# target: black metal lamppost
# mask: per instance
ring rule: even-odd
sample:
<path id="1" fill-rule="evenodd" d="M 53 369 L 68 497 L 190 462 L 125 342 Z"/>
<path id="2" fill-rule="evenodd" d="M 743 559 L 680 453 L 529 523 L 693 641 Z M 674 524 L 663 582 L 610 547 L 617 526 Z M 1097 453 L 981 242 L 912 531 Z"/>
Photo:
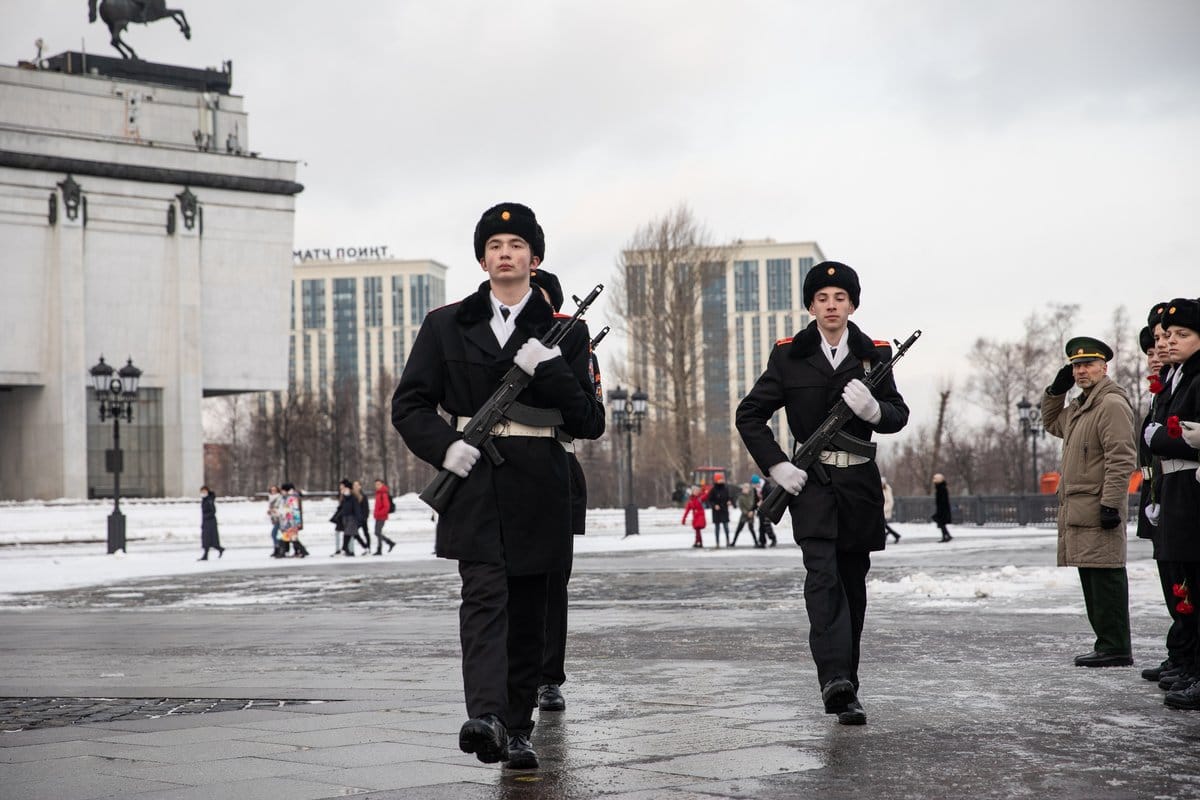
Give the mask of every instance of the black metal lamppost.
<path id="1" fill-rule="evenodd" d="M 1037 445 L 1038 439 L 1045 434 L 1039 409 L 1035 407 L 1023 396 L 1016 405 L 1023 436 L 1030 439 L 1032 444 L 1033 494 L 1039 494 L 1039 482 Z"/>
<path id="2" fill-rule="evenodd" d="M 114 474 L 114 509 L 108 518 L 107 539 L 107 551 L 110 555 L 118 550 L 126 552 L 125 519 L 119 507 L 120 495 L 120 476 L 123 466 L 123 455 L 120 447 L 119 424 L 122 417 L 128 422 L 132 422 L 133 406 L 137 399 L 138 385 L 142 371 L 133 365 L 130 357 L 125 366 L 116 372 L 101 356 L 99 363 L 89 370 L 96 399 L 98 403 L 101 423 L 111 416 L 114 425 L 113 448 L 106 451 L 106 470 Z"/>
<path id="3" fill-rule="evenodd" d="M 637 508 L 633 494 L 632 434 L 636 432 L 640 435 L 643 421 L 647 414 L 649 395 L 639 388 L 630 395 L 626 390 L 618 387 L 608 392 L 608 396 L 614 429 L 625 434 L 626 485 L 625 500 L 625 536 L 639 535 Z"/>

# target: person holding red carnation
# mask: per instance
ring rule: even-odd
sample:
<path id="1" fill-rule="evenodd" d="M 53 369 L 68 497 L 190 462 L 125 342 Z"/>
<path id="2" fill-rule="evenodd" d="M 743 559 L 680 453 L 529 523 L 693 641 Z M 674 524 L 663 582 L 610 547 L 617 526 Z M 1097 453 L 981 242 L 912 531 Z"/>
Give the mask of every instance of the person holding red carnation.
<path id="1" fill-rule="evenodd" d="M 1200 538 L 1197 534 L 1197 519 L 1200 515 L 1200 485 L 1196 477 L 1200 462 L 1200 451 L 1184 437 L 1184 423 L 1200 422 L 1200 301 L 1188 298 L 1176 298 L 1168 303 L 1162 315 L 1162 327 L 1167 335 L 1168 361 L 1175 365 L 1159 398 L 1166 398 L 1162 412 L 1143 430 L 1143 439 L 1160 464 L 1160 477 L 1157 489 L 1159 504 L 1158 525 L 1163 558 L 1175 562 L 1181 588 L 1200 585 Z M 1191 606 L 1190 597 L 1186 596 L 1173 608 L 1193 638 L 1182 674 L 1167 689 L 1165 704 L 1176 709 L 1200 710 L 1200 630 L 1197 613 L 1183 613 Z"/>

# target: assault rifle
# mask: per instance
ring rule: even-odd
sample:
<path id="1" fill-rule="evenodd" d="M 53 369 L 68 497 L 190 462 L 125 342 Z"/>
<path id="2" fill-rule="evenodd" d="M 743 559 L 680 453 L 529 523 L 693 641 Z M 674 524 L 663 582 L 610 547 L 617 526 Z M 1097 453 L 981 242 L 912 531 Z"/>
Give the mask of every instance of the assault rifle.
<path id="1" fill-rule="evenodd" d="M 493 429 L 505 421 L 509 410 L 516 404 L 516 399 L 532 380 L 532 376 L 514 364 L 504 376 L 500 385 L 491 396 L 466 424 L 462 440 L 482 451 L 496 467 L 505 461 L 492 441 L 494 437 Z M 432 482 L 418 496 L 439 514 L 444 513 L 463 478 L 442 467 Z M 574 315 L 565 319 L 557 319 L 540 343 L 549 348 L 557 347 L 603 290 L 603 285 L 598 284 L 582 301 L 576 295 L 572 298 L 578 307 Z"/>
<path id="2" fill-rule="evenodd" d="M 838 449 L 853 452 L 857 450 L 863 455 L 868 451 L 873 453 L 875 445 L 863 441 L 842 431 L 843 426 L 855 415 L 844 400 L 839 400 L 825 420 L 793 454 L 791 461 L 795 466 L 810 472 L 823 484 L 829 484 L 830 477 L 824 464 L 818 460 L 823 450 Z M 876 389 L 892 370 L 895 364 L 919 338 L 923 331 L 917 329 L 903 344 L 893 339 L 898 349 L 892 357 L 871 369 L 861 381 L 870 389 Z M 779 485 L 775 485 L 760 506 L 760 514 L 767 516 L 774 523 L 778 523 L 789 503 L 790 494 Z"/>

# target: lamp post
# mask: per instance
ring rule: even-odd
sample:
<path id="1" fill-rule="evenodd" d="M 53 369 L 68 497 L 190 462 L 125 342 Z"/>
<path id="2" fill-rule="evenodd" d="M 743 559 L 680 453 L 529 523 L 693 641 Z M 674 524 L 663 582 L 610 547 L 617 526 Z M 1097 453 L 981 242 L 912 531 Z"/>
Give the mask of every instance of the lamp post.
<path id="1" fill-rule="evenodd" d="M 1032 472 L 1033 495 L 1039 495 L 1039 480 L 1037 447 L 1038 439 L 1045 434 L 1039 409 L 1037 408 L 1023 396 L 1016 405 L 1023 438 L 1031 439 L 1032 455 Z M 1022 486 L 1022 494 L 1025 488 Z"/>
<path id="2" fill-rule="evenodd" d="M 108 519 L 107 538 L 107 550 L 110 555 L 118 550 L 126 552 L 125 519 L 120 509 L 120 476 L 123 466 L 123 455 L 120 447 L 119 424 L 122 417 L 128 422 L 132 422 L 133 405 L 137 398 L 138 384 L 142 371 L 133 365 L 131 358 L 127 360 L 127 364 L 114 374 L 114 370 L 101 355 L 99 363 L 89 370 L 96 399 L 98 403 L 101 422 L 112 416 L 114 428 L 112 449 L 106 450 L 106 470 L 114 474 L 114 508 Z"/>
<path id="3" fill-rule="evenodd" d="M 637 508 L 633 492 L 632 434 L 636 432 L 640 435 L 643 421 L 646 417 L 648 405 L 648 394 L 639 388 L 631 394 L 620 387 L 607 392 L 615 431 L 625 433 L 626 489 L 624 495 L 625 503 L 625 536 L 639 535 Z"/>

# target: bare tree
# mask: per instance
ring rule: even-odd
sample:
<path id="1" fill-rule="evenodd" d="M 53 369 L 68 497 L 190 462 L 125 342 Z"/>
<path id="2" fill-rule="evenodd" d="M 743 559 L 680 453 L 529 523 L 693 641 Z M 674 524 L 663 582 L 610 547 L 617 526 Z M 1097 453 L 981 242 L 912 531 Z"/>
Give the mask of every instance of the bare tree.
<path id="1" fill-rule="evenodd" d="M 686 480 L 695 464 L 695 420 L 704 420 L 700 309 L 703 279 L 712 266 L 720 263 L 722 280 L 730 249 L 713 244 L 706 230 L 683 203 L 660 218 L 652 220 L 636 231 L 622 252 L 610 301 L 614 314 L 614 327 L 624 332 L 630 348 L 630 362 L 616 370 L 617 381 L 646 388 L 652 401 L 651 419 L 669 427 L 672 435 L 664 450 L 671 474 Z"/>

